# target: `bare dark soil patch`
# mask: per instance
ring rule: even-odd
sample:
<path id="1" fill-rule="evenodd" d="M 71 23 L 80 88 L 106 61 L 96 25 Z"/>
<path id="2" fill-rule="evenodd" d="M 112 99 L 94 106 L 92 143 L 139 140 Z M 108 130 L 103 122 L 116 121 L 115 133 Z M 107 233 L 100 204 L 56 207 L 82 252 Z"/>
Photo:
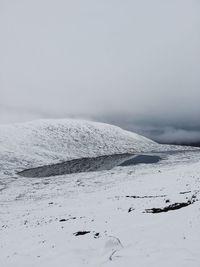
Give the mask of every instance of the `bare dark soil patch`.
<path id="1" fill-rule="evenodd" d="M 147 214 L 148 213 L 158 213 L 167 212 L 173 210 L 177 210 L 188 206 L 194 203 L 196 201 L 192 200 L 188 200 L 190 201 L 179 203 L 175 203 L 170 205 L 163 208 L 157 208 L 147 209 L 145 210 Z"/>
<path id="2" fill-rule="evenodd" d="M 163 198 L 167 196 L 168 195 L 155 195 L 153 196 L 154 195 L 145 196 L 147 195 L 143 196 L 131 195 L 127 195 L 126 198 L 142 199 L 147 198 Z"/>
<path id="3" fill-rule="evenodd" d="M 90 233 L 90 231 L 79 231 L 73 234 L 76 236 L 80 236 L 85 235 Z"/>

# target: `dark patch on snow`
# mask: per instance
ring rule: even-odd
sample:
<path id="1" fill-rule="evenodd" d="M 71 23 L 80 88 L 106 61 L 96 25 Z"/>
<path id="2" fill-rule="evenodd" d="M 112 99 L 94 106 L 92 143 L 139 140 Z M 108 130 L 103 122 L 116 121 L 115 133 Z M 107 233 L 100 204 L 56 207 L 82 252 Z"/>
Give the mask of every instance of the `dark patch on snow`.
<path id="1" fill-rule="evenodd" d="M 183 191 L 185 192 L 180 192 L 180 194 L 184 194 L 191 193 L 191 191 Z"/>
<path id="2" fill-rule="evenodd" d="M 124 154 L 118 154 L 102 156 L 90 158 L 89 157 L 87 158 L 75 159 L 60 163 L 28 169 L 27 169 L 18 173 L 20 176 L 33 178 L 36 177 L 45 177 L 62 175 L 67 174 L 96 171 L 109 170 L 119 165 L 123 162 L 129 159 L 135 155 L 126 153 Z"/>
<path id="3" fill-rule="evenodd" d="M 130 207 L 128 211 L 128 213 L 133 212 L 131 211 L 136 210 L 132 207 Z"/>
<path id="4" fill-rule="evenodd" d="M 79 232 L 75 232 L 74 235 L 76 236 L 85 235 L 90 233 L 90 231 L 77 231 Z"/>
<path id="5" fill-rule="evenodd" d="M 59 222 L 65 222 L 71 220 L 75 220 L 77 218 L 75 217 L 71 217 L 67 219 L 60 219 Z"/>
<path id="6" fill-rule="evenodd" d="M 138 199 L 151 198 L 163 198 L 167 196 L 165 195 L 160 195 L 150 196 L 152 195 L 148 196 L 143 196 L 131 195 L 127 195 L 126 198 L 132 198 L 136 199 L 140 198 Z"/>
<path id="7" fill-rule="evenodd" d="M 145 213 L 156 213 L 169 212 L 167 211 L 182 209 L 180 208 L 186 207 L 194 203 L 196 201 L 192 200 L 188 200 L 190 201 L 179 203 L 175 203 L 171 205 L 167 206 L 163 208 L 156 208 L 148 209 L 144 210 L 147 212 Z"/>
<path id="8" fill-rule="evenodd" d="M 27 169 L 17 173 L 19 175 L 25 177 L 36 178 L 63 175 L 75 173 L 88 172 L 107 170 L 111 170 L 113 168 L 117 166 L 127 166 L 141 164 L 141 163 L 146 164 L 150 164 L 159 162 L 162 158 L 158 156 L 142 155 L 135 156 L 135 155 L 127 153 L 122 154 L 118 154 L 108 155 L 90 158 L 85 158 L 75 159 L 60 163 L 42 166 L 34 168 Z M 81 181 L 77 181 L 79 186 L 84 186 Z"/>
<path id="9" fill-rule="evenodd" d="M 100 233 L 95 233 L 94 236 L 95 240 L 96 239 L 100 237 Z"/>
<path id="10" fill-rule="evenodd" d="M 158 163 L 161 159 L 162 161 L 162 158 L 158 156 L 144 155 L 139 155 L 126 161 L 121 164 L 120 166 L 128 166 L 132 165 L 145 164 L 149 164 Z"/>

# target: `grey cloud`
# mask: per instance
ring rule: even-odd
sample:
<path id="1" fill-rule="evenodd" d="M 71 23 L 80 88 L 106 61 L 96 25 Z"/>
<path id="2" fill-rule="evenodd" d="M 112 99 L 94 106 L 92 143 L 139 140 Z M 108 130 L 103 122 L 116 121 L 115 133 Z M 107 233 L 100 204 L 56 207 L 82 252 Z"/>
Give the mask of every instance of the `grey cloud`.
<path id="1" fill-rule="evenodd" d="M 200 110 L 200 77 L 199 73 L 200 67 L 200 15 L 200 5 L 198 0 L 170 0 L 166 1 L 154 0 L 128 0 L 124 1 L 114 0 L 84 0 L 64 0 L 45 0 L 25 1 L 1 0 L 0 5 L 0 31 L 1 35 L 0 50 L 0 113 L 4 113 L 3 121 L 24 120 L 43 117 L 90 116 L 107 116 L 120 114 L 134 118 L 145 118 L 150 116 L 154 122 L 167 121 L 172 123 L 182 121 L 198 125 Z M 15 116 L 10 112 L 5 111 L 4 105 L 16 108 Z M 22 118 L 20 110 L 24 110 L 23 114 L 28 114 Z"/>
<path id="2" fill-rule="evenodd" d="M 168 143 L 175 143 L 173 142 L 180 143 L 190 144 L 193 143 L 199 143 L 200 141 L 200 131 L 185 130 L 181 129 L 166 128 L 162 134 L 158 136 L 157 135 L 157 140 L 161 142 Z"/>

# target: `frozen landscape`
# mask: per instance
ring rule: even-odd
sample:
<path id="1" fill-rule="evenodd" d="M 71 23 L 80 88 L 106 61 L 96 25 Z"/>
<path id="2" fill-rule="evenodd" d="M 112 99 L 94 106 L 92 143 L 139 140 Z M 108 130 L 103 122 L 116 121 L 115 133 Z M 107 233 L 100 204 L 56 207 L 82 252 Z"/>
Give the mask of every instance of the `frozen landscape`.
<path id="1" fill-rule="evenodd" d="M 44 0 L 16 1 L 12 0 L 0 0 L 0 210 L 0 267 L 200 267 L 200 74 L 200 0 L 174 0 L 168 1 L 150 0 L 130 0 L 124 1 L 108 0 L 58 0 L 54 1 Z"/>
<path id="2" fill-rule="evenodd" d="M 72 267 L 87 266 L 95 267 L 100 266 L 130 267 L 135 266 L 163 266 L 196 267 L 200 266 L 200 206 L 199 202 L 200 188 L 200 150 L 195 148 L 164 145 L 160 145 L 146 138 L 111 125 L 87 121 L 62 119 L 64 120 L 42 120 L 24 123 L 5 125 L 0 125 L 0 267 L 39 267 L 68 266 Z"/>

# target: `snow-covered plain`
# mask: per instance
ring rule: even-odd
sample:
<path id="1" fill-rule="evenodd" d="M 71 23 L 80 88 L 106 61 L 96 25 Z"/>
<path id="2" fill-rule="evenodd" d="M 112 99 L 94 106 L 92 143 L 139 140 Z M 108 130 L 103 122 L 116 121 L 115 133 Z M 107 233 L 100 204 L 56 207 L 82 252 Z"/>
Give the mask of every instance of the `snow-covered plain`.
<path id="1" fill-rule="evenodd" d="M 0 127 L 0 266 L 5 267 L 18 267 L 89 266 L 93 267 L 100 266 L 142 266 L 173 266 L 180 267 L 189 266 L 200 267 L 200 206 L 199 202 L 200 182 L 200 152 L 196 149 L 159 145 L 148 139 L 113 126 L 91 122 L 70 120 L 49 121 L 37 121 L 24 124 L 4 125 Z M 65 161 L 69 159 L 107 155 L 118 153 L 163 153 L 163 160 L 155 164 L 145 164 L 123 167 L 117 167 L 107 171 L 74 174 L 42 178 L 24 178 L 17 175 L 18 171 L 29 168 Z M 176 203 L 189 203 L 191 204 L 176 210 L 171 210 L 167 212 L 151 213 L 152 209 L 168 207 Z"/>

